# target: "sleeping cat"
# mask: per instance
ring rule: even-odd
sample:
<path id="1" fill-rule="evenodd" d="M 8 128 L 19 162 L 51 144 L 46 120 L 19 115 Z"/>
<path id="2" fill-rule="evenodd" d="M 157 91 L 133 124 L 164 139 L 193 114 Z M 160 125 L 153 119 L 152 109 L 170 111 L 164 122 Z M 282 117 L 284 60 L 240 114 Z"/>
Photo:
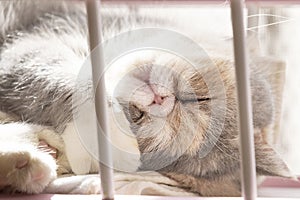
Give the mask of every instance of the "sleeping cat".
<path id="1" fill-rule="evenodd" d="M 136 67 L 121 80 L 116 90 L 117 95 L 130 124 L 131 130 L 136 135 L 141 155 L 141 163 L 140 170 L 155 170 L 181 183 L 183 187 L 204 196 L 240 196 L 240 186 L 239 145 L 237 123 L 237 109 L 235 80 L 232 61 L 221 58 L 214 58 L 212 64 L 209 59 L 201 61 L 196 68 L 184 60 L 160 53 L 159 56 L 147 61 L 133 63 Z M 256 170 L 258 175 L 264 175 L 290 177 L 291 175 L 286 165 L 264 138 L 264 134 L 270 134 L 274 114 L 271 91 L 262 70 L 251 63 L 251 85 L 253 105 L 253 115 L 255 135 Z M 221 77 L 225 93 L 226 105 L 221 105 L 224 98 L 219 86 L 218 77 Z M 221 134 L 211 150 L 206 154 L 206 150 L 217 136 L 217 130 L 221 130 Z M 224 121 L 218 117 L 225 111 Z M 216 117 L 213 111 L 218 113 Z M 210 89 L 211 84 L 215 87 Z"/>
<path id="2" fill-rule="evenodd" d="M 2 142 L 12 145 L 0 145 L 0 165 L 5 166 L 5 171 L 1 166 L 0 184 L 13 190 L 30 193 L 40 193 L 56 176 L 56 166 L 58 174 L 67 173 L 84 174 L 98 172 L 97 163 L 80 142 L 73 119 L 73 111 L 84 102 L 92 99 L 90 95 L 72 105 L 72 97 L 75 91 L 91 91 L 91 82 L 76 84 L 76 77 L 88 53 L 87 32 L 85 8 L 82 2 L 63 2 L 31 1 L 18 1 L 0 2 L 0 21 L 3 25 L 1 29 L 0 86 L 0 110 L 14 116 L 21 123 L 0 124 Z M 126 67 L 132 69 L 121 80 L 117 86 L 114 93 L 128 120 L 132 132 L 136 137 L 141 156 L 139 170 L 155 170 L 181 183 L 183 188 L 204 196 L 235 196 L 240 195 L 239 143 L 238 138 L 235 83 L 232 60 L 221 57 L 207 59 L 200 59 L 196 68 L 183 59 L 157 51 L 148 58 L 138 57 Z M 258 175 L 266 175 L 291 177 L 290 170 L 262 136 L 273 134 L 269 131 L 273 125 L 273 98 L 267 81 L 262 72 L 252 63 L 251 76 L 257 169 Z M 103 31 L 106 39 L 121 32 L 143 26 L 165 26 L 165 21 L 152 18 L 149 19 L 136 14 L 103 12 Z M 5 179 L 8 173 L 12 177 L 9 181 Z M 6 135 L 15 136 L 19 139 L 14 140 Z M 20 173 L 26 180 L 18 179 Z M 17 129 L 7 129 L 10 125 Z M 54 152 L 54 156 L 49 154 L 49 150 Z M 21 162 L 17 157 L 22 154 Z M 116 160 L 122 156 L 115 155 Z M 205 150 L 211 146 L 210 152 Z M 219 138 L 215 133 L 220 133 Z M 224 118 L 220 117 L 223 112 Z"/>

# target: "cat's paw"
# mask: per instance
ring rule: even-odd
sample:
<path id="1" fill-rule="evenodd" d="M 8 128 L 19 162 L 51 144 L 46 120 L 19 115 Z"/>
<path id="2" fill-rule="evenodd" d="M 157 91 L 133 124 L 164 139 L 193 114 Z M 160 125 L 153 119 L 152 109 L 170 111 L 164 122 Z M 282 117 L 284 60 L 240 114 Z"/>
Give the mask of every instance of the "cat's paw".
<path id="1" fill-rule="evenodd" d="M 11 192 L 15 192 L 34 193 L 38 193 L 42 192 L 47 185 L 57 176 L 56 171 L 57 167 L 54 159 L 49 153 L 41 151 L 30 146 L 12 146 L 5 152 L 1 152 L 0 157 L 0 164 L 1 172 L 0 176 L 6 186 L 5 190 Z"/>

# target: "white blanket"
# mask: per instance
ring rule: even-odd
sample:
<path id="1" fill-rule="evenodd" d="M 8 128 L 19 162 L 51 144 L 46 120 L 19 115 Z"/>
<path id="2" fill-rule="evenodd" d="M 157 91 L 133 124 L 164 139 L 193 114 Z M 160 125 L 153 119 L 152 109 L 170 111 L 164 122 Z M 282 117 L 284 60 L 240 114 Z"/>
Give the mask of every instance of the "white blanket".
<path id="1" fill-rule="evenodd" d="M 133 174 L 119 172 L 115 172 L 114 177 L 115 194 L 132 195 L 149 195 L 172 196 L 197 196 L 196 194 L 188 192 L 181 188 L 180 188 L 178 183 L 170 179 L 155 172 L 140 172 Z M 69 176 L 61 177 L 55 180 L 45 189 L 44 193 L 53 193 L 76 194 L 90 194 L 101 193 L 100 179 L 98 174 L 92 174 L 90 175 L 85 175 Z"/>

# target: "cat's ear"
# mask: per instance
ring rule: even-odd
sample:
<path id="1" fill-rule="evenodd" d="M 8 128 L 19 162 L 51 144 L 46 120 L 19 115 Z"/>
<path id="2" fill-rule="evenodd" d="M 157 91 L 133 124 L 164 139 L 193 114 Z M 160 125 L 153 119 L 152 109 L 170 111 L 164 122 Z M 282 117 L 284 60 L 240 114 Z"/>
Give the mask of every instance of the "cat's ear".
<path id="1" fill-rule="evenodd" d="M 293 178 L 294 176 L 291 172 L 286 163 L 285 162 L 275 150 L 260 137 L 262 136 L 255 136 L 255 150 L 256 164 L 257 174 L 261 175 L 272 176 L 276 176 L 289 178 Z"/>

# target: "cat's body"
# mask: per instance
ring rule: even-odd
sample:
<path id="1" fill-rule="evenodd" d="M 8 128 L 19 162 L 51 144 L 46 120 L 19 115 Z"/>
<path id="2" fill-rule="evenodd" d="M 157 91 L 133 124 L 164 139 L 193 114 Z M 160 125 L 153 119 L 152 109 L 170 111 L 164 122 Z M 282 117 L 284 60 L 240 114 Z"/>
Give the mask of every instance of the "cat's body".
<path id="1" fill-rule="evenodd" d="M 193 68 L 182 60 L 162 55 L 147 61 L 137 57 L 138 62 L 131 64 L 138 68 L 144 65 L 139 77 L 134 72 L 126 75 L 120 83 L 122 87 L 117 93 L 117 97 L 124 109 L 131 127 L 132 132 L 136 135 L 141 155 L 141 161 L 140 170 L 156 170 L 182 183 L 183 187 L 205 196 L 222 195 L 240 195 L 239 169 L 239 143 L 238 139 L 235 82 L 232 62 L 227 58 L 214 58 L 209 61 L 203 60 L 198 62 L 205 68 Z M 73 172 L 80 174 L 98 172 L 97 163 L 85 150 L 82 146 L 75 131 L 72 112 L 80 104 L 72 105 L 72 96 L 76 90 L 91 91 L 91 83 L 76 84 L 76 76 L 88 53 L 88 45 L 86 19 L 84 4 L 73 5 L 61 3 L 48 3 L 44 2 L 39 6 L 35 3 L 25 3 L 21 0 L 12 4 L 4 2 L 0 4 L 5 8 L 2 13 L 6 18 L 13 15 L 13 19 L 4 20 L 0 40 L 1 44 L 0 71 L 0 110 L 7 113 L 12 114 L 22 121 L 43 126 L 65 142 L 64 150 L 48 142 L 68 158 L 69 165 L 63 157 L 64 168 L 60 173 Z M 252 73 L 252 84 L 254 111 L 254 125 L 256 132 L 256 149 L 257 167 L 259 175 L 267 175 L 290 176 L 286 166 L 262 137 L 263 131 L 273 124 L 273 103 L 271 92 L 265 77 L 260 75 L 254 66 Z M 126 14 L 116 15 L 103 14 L 104 36 L 108 38 L 122 31 L 131 29 L 147 24 L 155 24 L 157 20 L 141 18 Z M 221 135 L 209 153 L 203 157 L 200 156 L 208 138 L 214 136 L 215 131 L 220 131 Z M 224 122 L 216 120 L 209 128 L 212 105 L 216 105 L 216 110 L 224 113 Z M 145 87 L 141 94 L 147 92 L 142 99 L 132 91 L 130 87 L 123 87 L 129 83 L 125 80 L 136 80 L 134 87 Z M 217 82 L 220 77 L 225 89 L 223 93 L 217 90 L 221 85 L 209 92 L 206 81 Z M 41 187 L 31 190 L 11 184 L 17 190 L 32 193 L 40 192 L 48 184 L 41 181 Z M 138 114 L 139 125 L 132 118 L 132 112 Z M 25 15 L 29 18 L 22 18 L 17 24 L 15 19 Z M 2 155 L 8 155 L 0 148 L 0 164 Z M 39 134 L 35 134 L 37 141 L 46 138 L 40 138 Z M 48 178 L 48 182 L 55 178 L 55 174 Z M 136 98 L 123 100 L 128 95 Z M 165 100 L 166 96 L 169 103 L 163 107 Z M 58 169 L 62 165 L 57 158 Z M 92 98 L 88 95 L 82 102 Z M 186 96 L 185 91 L 190 91 L 190 96 Z M 0 131 L 4 130 L 4 125 L 0 125 Z M 203 80 L 203 75 L 211 78 Z M 161 126 L 158 135 L 157 125 Z M 165 122 L 162 127 L 161 119 Z M 165 111 L 159 113 L 160 108 Z M 34 142 L 30 146 L 37 146 Z M 150 106 L 154 104 L 153 111 Z M 219 103 L 225 100 L 225 104 Z M 88 161 L 82 164 L 82 160 Z"/>

